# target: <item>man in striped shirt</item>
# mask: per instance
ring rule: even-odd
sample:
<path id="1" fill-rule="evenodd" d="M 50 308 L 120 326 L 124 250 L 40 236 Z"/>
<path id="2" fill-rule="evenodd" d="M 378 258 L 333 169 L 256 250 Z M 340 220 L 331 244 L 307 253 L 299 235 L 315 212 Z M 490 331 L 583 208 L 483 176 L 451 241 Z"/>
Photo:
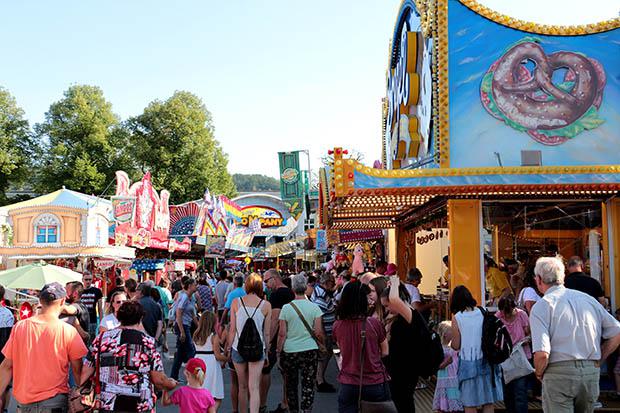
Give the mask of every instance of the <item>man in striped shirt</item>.
<path id="1" fill-rule="evenodd" d="M 317 371 L 317 391 L 320 392 L 332 393 L 336 391 L 335 387 L 325 380 L 325 373 L 333 353 L 333 346 L 332 331 L 336 316 L 336 304 L 333 293 L 335 286 L 335 277 L 330 273 L 325 273 L 320 276 L 319 283 L 315 286 L 311 299 L 312 302 L 319 306 L 323 314 L 322 319 L 325 335 L 325 341 L 326 353 L 319 353 L 319 361 Z"/>

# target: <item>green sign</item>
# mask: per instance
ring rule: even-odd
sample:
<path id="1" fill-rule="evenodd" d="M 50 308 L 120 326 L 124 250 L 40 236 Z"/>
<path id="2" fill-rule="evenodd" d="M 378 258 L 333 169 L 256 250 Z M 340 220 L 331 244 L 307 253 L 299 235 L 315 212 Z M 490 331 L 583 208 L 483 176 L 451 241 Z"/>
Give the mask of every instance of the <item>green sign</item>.
<path id="1" fill-rule="evenodd" d="M 287 206 L 293 218 L 299 220 L 304 207 L 304 187 L 301 175 L 298 150 L 293 152 L 279 152 L 280 180 L 281 197 L 283 201 Z"/>

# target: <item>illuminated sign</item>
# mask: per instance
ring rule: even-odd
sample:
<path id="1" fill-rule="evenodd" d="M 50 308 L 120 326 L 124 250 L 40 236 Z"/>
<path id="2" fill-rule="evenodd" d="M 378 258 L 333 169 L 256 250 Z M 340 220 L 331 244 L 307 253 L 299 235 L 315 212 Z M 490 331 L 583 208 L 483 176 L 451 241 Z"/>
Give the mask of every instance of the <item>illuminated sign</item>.
<path id="1" fill-rule="evenodd" d="M 388 168 L 399 169 L 427 156 L 431 151 L 430 145 L 431 141 L 432 91 L 432 52 L 433 44 L 432 39 L 426 38 L 420 31 L 410 31 L 412 27 L 420 27 L 419 19 L 414 12 L 403 13 L 400 28 L 393 42 L 392 57 L 387 75 L 387 93 L 384 109 L 385 133 L 385 152 Z"/>
<path id="2" fill-rule="evenodd" d="M 243 215 L 241 221 L 241 226 L 249 226 L 253 221 L 258 219 L 261 225 L 261 228 L 273 227 L 277 227 L 286 225 L 286 221 L 279 212 L 272 208 L 260 206 L 250 206 L 242 208 Z"/>

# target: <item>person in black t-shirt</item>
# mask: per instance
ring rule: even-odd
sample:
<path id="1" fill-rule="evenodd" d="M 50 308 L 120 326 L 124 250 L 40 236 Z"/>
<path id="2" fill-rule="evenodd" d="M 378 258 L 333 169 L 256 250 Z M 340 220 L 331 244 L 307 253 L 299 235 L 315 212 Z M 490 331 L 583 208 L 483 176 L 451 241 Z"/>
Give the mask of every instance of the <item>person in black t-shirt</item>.
<path id="1" fill-rule="evenodd" d="M 271 383 L 271 371 L 273 367 L 277 362 L 277 340 L 279 329 L 279 317 L 282 307 L 295 299 L 295 295 L 292 290 L 285 285 L 279 272 L 275 269 L 271 269 L 266 271 L 263 277 L 263 281 L 269 291 L 269 301 L 272 307 L 271 318 L 271 346 L 268 353 L 269 365 L 262 370 L 260 389 L 261 406 L 266 406 L 268 393 Z M 283 402 L 278 407 L 278 411 L 282 411 L 285 407 L 286 395 L 283 395 Z"/>
<path id="2" fill-rule="evenodd" d="M 596 299 L 604 306 L 606 306 L 606 300 L 604 296 L 604 292 L 600 283 L 595 279 L 583 273 L 583 262 L 581 258 L 577 256 L 573 256 L 568 260 L 567 267 L 569 275 L 565 277 L 564 286 L 568 288 L 580 291 L 589 295 Z"/>
<path id="3" fill-rule="evenodd" d="M 82 280 L 84 288 L 81 297 L 81 302 L 87 309 L 90 317 L 89 322 L 90 329 L 89 332 L 91 339 L 97 334 L 97 326 L 98 316 L 102 318 L 104 317 L 102 297 L 103 298 L 102 290 L 92 285 L 93 281 L 93 275 L 89 273 L 84 273 Z"/>

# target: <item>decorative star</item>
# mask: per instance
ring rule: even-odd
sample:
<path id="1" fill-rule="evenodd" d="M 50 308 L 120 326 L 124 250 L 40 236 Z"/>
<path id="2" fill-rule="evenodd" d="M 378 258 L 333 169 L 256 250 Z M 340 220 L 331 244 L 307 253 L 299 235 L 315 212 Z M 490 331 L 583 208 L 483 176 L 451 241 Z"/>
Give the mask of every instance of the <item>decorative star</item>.
<path id="1" fill-rule="evenodd" d="M 31 311 L 27 308 L 23 308 L 21 312 L 21 318 L 29 318 L 31 313 Z"/>

